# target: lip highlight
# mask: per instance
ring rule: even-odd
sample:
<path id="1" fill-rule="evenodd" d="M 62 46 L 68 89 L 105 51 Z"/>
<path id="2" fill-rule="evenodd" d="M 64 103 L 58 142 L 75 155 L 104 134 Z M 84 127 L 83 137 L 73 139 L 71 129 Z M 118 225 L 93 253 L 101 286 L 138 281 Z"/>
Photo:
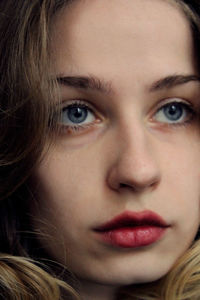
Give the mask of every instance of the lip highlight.
<path id="1" fill-rule="evenodd" d="M 162 217 L 152 211 L 146 210 L 147 211 L 138 212 L 126 211 L 103 224 L 96 228 L 95 227 L 95 231 L 98 235 L 102 241 L 113 246 L 124 248 L 133 248 L 147 246 L 152 244 L 159 240 L 163 235 L 169 226 L 163 219 Z"/>

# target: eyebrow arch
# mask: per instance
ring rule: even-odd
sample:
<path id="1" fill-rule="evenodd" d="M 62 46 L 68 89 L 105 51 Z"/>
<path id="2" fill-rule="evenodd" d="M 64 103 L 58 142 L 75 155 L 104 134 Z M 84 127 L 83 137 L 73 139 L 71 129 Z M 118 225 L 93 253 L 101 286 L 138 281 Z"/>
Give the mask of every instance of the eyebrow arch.
<path id="1" fill-rule="evenodd" d="M 174 86 L 185 84 L 192 81 L 196 81 L 200 83 L 200 76 L 194 75 L 170 75 L 172 76 L 168 76 L 153 83 L 151 87 L 150 88 L 150 92 L 154 92 L 154 91 L 170 88 L 176 87 Z"/>
<path id="2" fill-rule="evenodd" d="M 100 92 L 106 94 L 110 94 L 112 90 L 111 87 L 111 82 L 106 82 L 101 79 L 98 78 L 93 76 L 66 76 L 62 77 L 57 77 L 57 82 L 62 85 L 69 87 L 81 89 L 86 90 L 92 90 Z"/>
<path id="3" fill-rule="evenodd" d="M 65 86 L 85 90 L 97 91 L 105 94 L 109 94 L 114 91 L 112 91 L 112 86 L 111 82 L 105 82 L 105 81 L 94 76 L 60 76 L 56 78 L 58 83 Z M 194 75 L 181 75 L 177 74 L 179 75 L 171 75 L 163 78 L 155 82 L 150 86 L 149 90 L 150 92 L 154 92 L 159 90 L 168 89 L 175 87 L 175 86 L 185 84 L 192 81 L 196 81 L 200 83 L 200 76 Z"/>

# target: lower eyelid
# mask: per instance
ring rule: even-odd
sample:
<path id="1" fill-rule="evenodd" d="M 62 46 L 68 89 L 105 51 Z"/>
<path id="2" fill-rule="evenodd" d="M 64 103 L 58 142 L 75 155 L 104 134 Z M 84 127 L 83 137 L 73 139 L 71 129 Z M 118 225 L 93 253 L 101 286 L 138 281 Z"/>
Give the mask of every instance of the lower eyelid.
<path id="1" fill-rule="evenodd" d="M 81 135 L 89 132 L 96 129 L 95 128 L 100 122 L 101 124 L 101 120 L 96 120 L 92 123 L 91 123 L 83 125 L 74 126 L 62 125 L 60 127 L 62 135 L 63 134 L 70 134 L 75 136 L 77 135 Z"/>

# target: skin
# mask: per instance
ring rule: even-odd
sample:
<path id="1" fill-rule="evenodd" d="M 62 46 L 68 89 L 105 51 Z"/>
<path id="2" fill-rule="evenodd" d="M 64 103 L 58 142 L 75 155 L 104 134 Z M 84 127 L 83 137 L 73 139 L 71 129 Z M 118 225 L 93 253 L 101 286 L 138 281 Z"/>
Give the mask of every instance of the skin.
<path id="1" fill-rule="evenodd" d="M 64 9 L 55 17 L 52 28 L 52 52 L 56 77 L 71 76 L 93 76 L 104 82 L 109 91 L 100 91 L 69 86 L 60 83 L 61 106 L 65 107 L 77 99 L 89 104 L 94 113 L 92 126 L 76 130 L 71 129 L 66 116 L 66 109 L 60 132 L 55 143 L 36 170 L 34 175 L 37 186 L 36 194 L 39 205 L 32 208 L 34 216 L 33 222 L 35 229 L 43 233 L 39 241 L 54 259 L 64 264 L 77 275 L 82 284 L 82 299 L 98 299 L 111 300 L 120 286 L 157 280 L 167 273 L 178 259 L 192 243 L 198 230 L 200 217 L 200 148 L 198 110 L 199 82 L 193 81 L 183 84 L 151 90 L 152 85 L 159 80 L 175 74 L 196 74 L 193 43 L 187 19 L 179 9 L 166 1 L 154 0 L 150 1 L 144 0 L 86 0 L 72 3 L 70 7 Z M 162 238 L 151 245 L 134 249 L 126 249 L 109 245 L 98 239 L 93 229 L 126 210 L 138 212 L 146 210 L 150 210 L 160 215 L 169 226 Z M 177 124 L 172 124 L 159 109 L 174 99 L 193 106 L 195 113 L 193 117 L 186 111 L 186 117 Z"/>

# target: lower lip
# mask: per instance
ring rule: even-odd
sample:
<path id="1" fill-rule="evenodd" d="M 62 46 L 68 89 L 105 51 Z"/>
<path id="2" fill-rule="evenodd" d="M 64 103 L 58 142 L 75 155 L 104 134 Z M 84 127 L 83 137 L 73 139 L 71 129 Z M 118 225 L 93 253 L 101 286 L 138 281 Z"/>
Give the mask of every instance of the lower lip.
<path id="1" fill-rule="evenodd" d="M 115 229 L 103 232 L 99 232 L 100 235 L 102 240 L 107 243 L 114 246 L 125 248 L 133 248 L 147 246 L 152 244 L 159 240 L 165 232 L 166 228 L 162 227 L 152 226 L 140 226 L 136 227 L 127 227 Z"/>

